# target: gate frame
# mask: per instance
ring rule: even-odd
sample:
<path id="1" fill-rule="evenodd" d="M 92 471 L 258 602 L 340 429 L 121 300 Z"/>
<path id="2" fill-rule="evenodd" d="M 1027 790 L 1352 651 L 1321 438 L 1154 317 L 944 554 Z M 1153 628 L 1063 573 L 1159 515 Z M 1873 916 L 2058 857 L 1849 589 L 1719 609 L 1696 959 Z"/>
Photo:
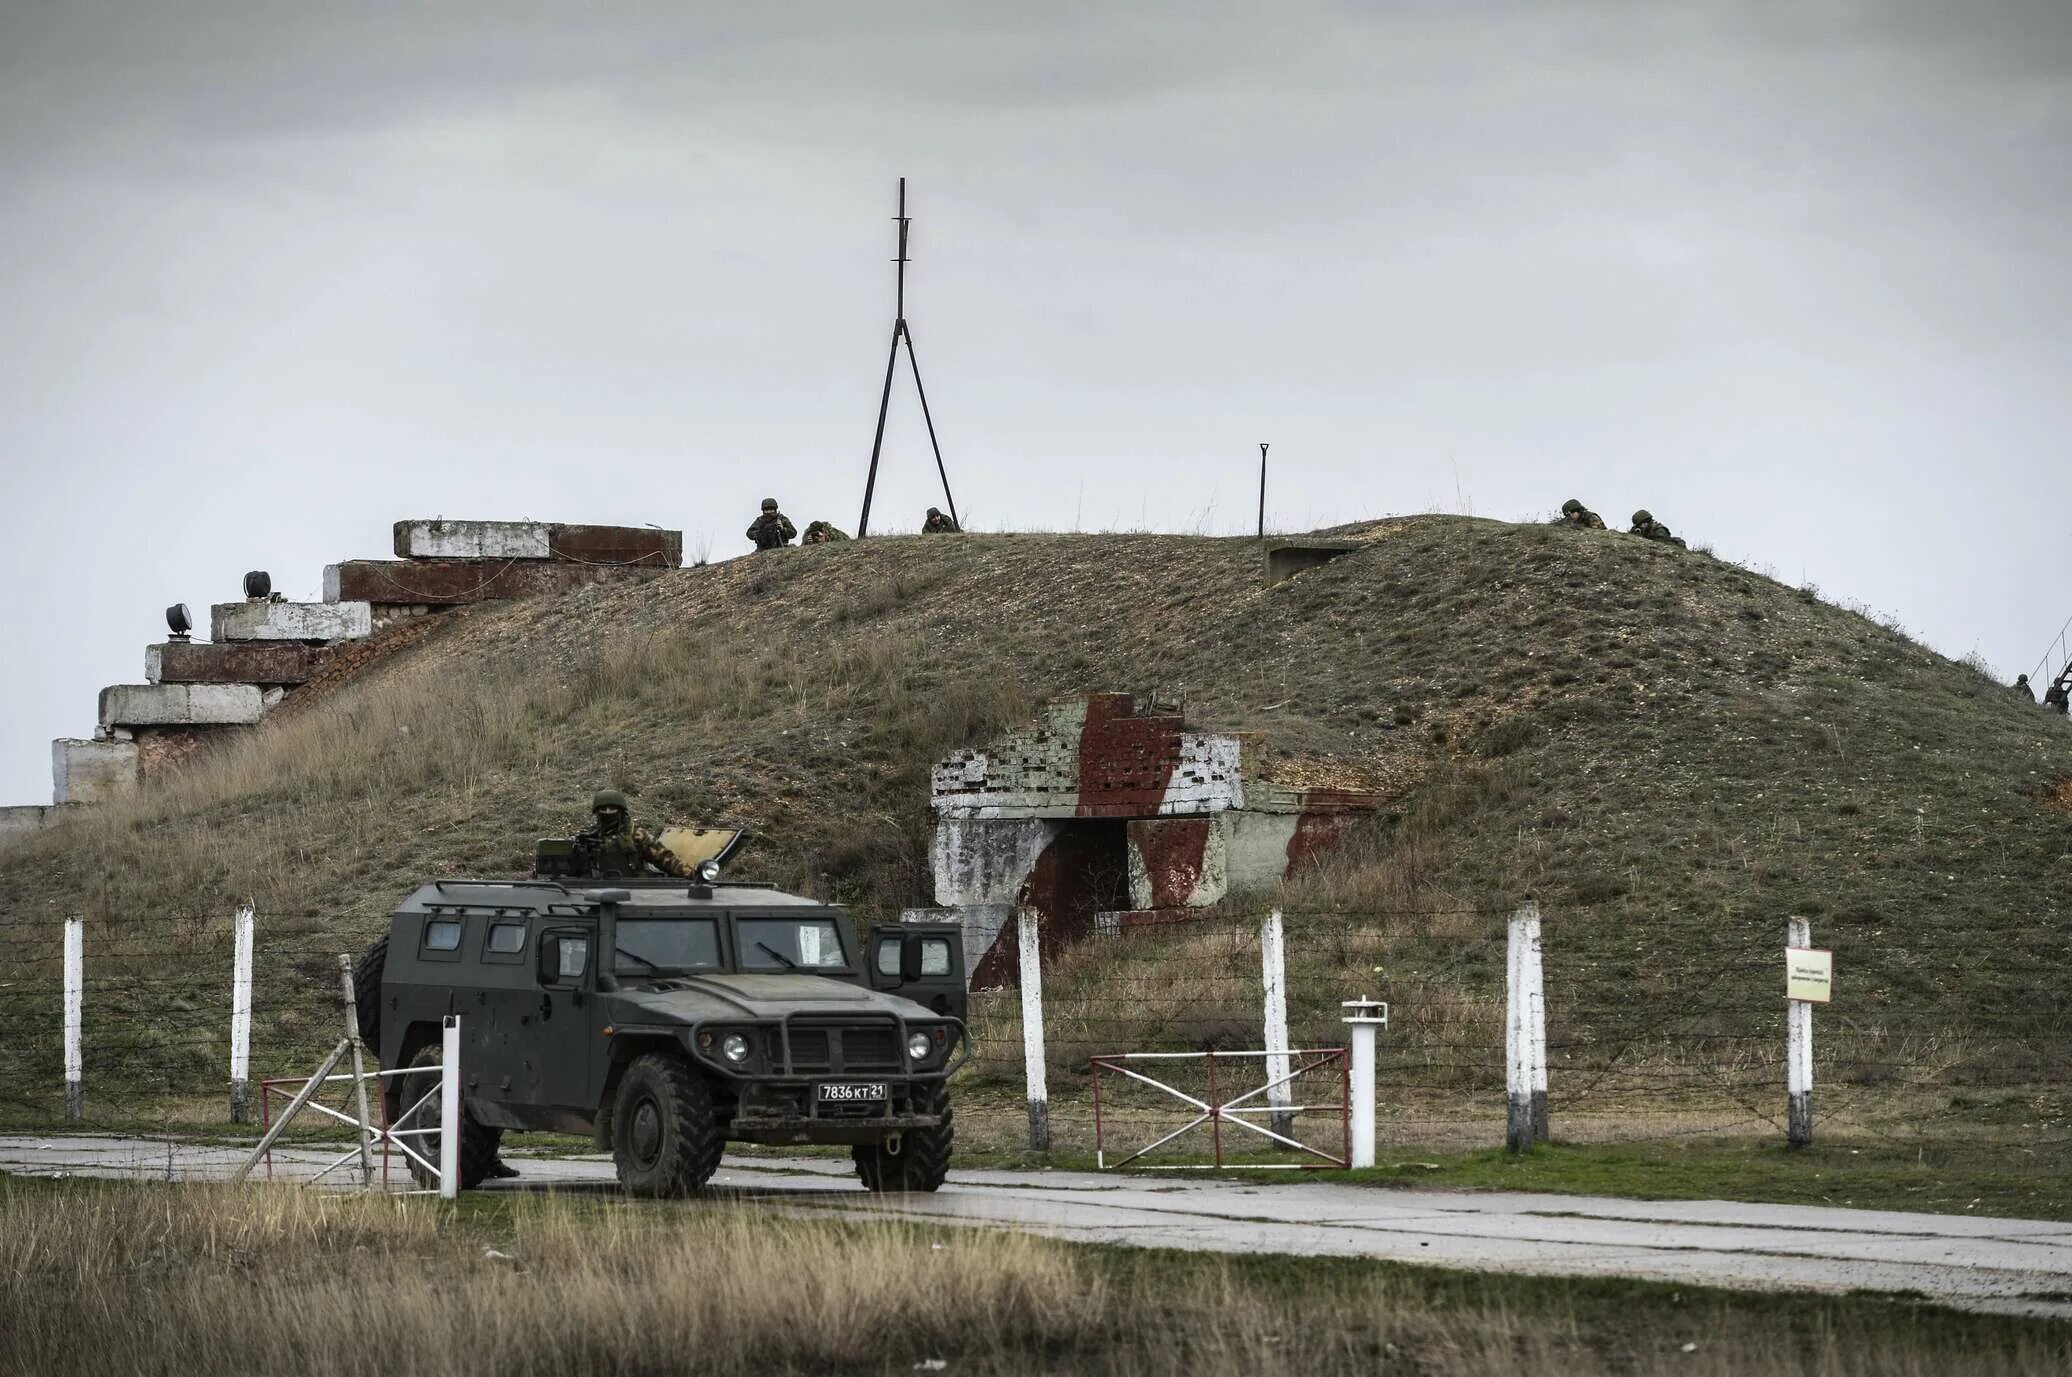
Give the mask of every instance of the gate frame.
<path id="1" fill-rule="evenodd" d="M 1221 1128 L 1226 1122 L 1323 1161 L 1240 1164 L 1247 1170 L 1323 1170 L 1348 1168 L 1351 1156 L 1351 1109 L 1348 1048 L 1336 1047 L 1267 1051 L 1142 1052 L 1098 1055 L 1090 1058 L 1098 1170 L 1120 1169 L 1205 1123 L 1211 1127 L 1213 1164 L 1153 1164 L 1154 1170 L 1219 1170 L 1225 1168 Z M 1149 1085 L 1199 1111 L 1189 1122 L 1111 1164 L 1106 1159 L 1101 1083 L 1104 1070 Z M 1341 1152 L 1337 1157 L 1246 1119 L 1245 1115 L 1287 1116 L 1334 1108 L 1338 1111 L 1342 1135 Z M 1216 1066 L 1218 1059 L 1286 1058 L 1291 1069 L 1227 1101 L 1217 1096 Z M 1307 1073 L 1336 1064 L 1340 1091 L 1337 1105 L 1246 1104 L 1286 1086 Z M 1205 1060 L 1208 1074 L 1208 1100 L 1199 1099 L 1121 1063 Z"/>

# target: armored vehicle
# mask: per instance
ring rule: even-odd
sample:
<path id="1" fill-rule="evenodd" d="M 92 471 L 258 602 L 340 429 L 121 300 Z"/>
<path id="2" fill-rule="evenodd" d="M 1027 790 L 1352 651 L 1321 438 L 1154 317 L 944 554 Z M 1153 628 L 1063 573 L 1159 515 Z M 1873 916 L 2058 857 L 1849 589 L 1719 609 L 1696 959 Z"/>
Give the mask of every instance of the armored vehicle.
<path id="1" fill-rule="evenodd" d="M 717 1168 L 724 1142 L 849 1145 L 862 1184 L 876 1191 L 933 1191 L 944 1181 L 954 1133 L 946 1079 L 969 1056 L 961 933 L 951 924 L 874 926 L 861 944 L 845 911 L 763 885 L 719 881 L 710 861 L 695 879 L 617 879 L 601 882 L 447 880 L 419 887 L 392 914 L 389 931 L 361 961 L 356 988 L 362 1033 L 387 1069 L 437 1064 L 443 1015 L 462 1016 L 460 1184 L 471 1187 L 495 1171 L 503 1133 L 541 1130 L 584 1134 L 612 1153 L 622 1187 L 639 1196 L 672 1196 L 697 1191 Z M 389 1079 L 392 1121 L 438 1084 L 430 1071 Z M 437 1127 L 437 1103 L 421 1107 L 409 1127 Z"/>

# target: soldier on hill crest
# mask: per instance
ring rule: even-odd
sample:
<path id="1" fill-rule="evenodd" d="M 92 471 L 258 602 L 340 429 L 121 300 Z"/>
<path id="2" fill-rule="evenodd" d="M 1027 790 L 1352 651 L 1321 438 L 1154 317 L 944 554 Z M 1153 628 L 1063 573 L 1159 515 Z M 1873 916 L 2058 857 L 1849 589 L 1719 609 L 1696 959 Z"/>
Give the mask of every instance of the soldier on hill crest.
<path id="1" fill-rule="evenodd" d="M 760 551 L 786 546 L 797 534 L 796 528 L 781 512 L 776 498 L 764 498 L 759 515 L 747 528 L 746 535 Z"/>
<path id="2" fill-rule="evenodd" d="M 960 533 L 960 528 L 957 522 L 937 508 L 929 507 L 922 528 L 922 533 Z"/>
<path id="3" fill-rule="evenodd" d="M 807 527 L 801 539 L 801 545 L 813 545 L 851 540 L 851 536 L 824 520 L 813 520 Z"/>
<path id="4" fill-rule="evenodd" d="M 1670 528 L 1656 520 L 1645 508 L 1633 513 L 1633 523 L 1629 533 L 1641 536 L 1648 539 L 1672 544 L 1682 548 L 1686 546 L 1686 541 L 1673 535 Z"/>
<path id="5" fill-rule="evenodd" d="M 1557 523 L 1581 529 L 1591 529 L 1602 530 L 1607 529 L 1606 524 L 1600 516 L 1587 508 L 1578 499 L 1572 498 L 1564 502 L 1561 509 L 1561 515 Z"/>
<path id="6" fill-rule="evenodd" d="M 2024 696 L 2029 702 L 2034 703 L 2036 698 L 2027 673 L 2019 674 L 2014 684 L 2010 686 L 2010 691 Z"/>

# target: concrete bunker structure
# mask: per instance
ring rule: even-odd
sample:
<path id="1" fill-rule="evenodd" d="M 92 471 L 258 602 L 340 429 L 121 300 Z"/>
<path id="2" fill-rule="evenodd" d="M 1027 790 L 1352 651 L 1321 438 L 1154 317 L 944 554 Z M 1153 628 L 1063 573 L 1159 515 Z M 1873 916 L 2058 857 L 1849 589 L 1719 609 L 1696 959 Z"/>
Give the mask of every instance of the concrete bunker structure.
<path id="1" fill-rule="evenodd" d="M 1036 724 L 980 749 L 958 752 L 933 766 L 930 799 L 936 823 L 931 856 L 936 903 L 960 915 L 974 984 L 1011 983 L 1015 964 L 1015 914 L 1024 906 L 1040 913 L 1045 953 L 1086 938 L 1180 920 L 1235 893 L 1271 888 L 1311 855 L 1334 844 L 1349 824 L 1378 806 L 1374 795 L 1356 791 L 1291 787 L 1271 781 L 1257 765 L 1259 738 L 1192 730 L 1177 713 L 1138 712 L 1129 694 L 1101 693 L 1052 701 Z"/>
<path id="2" fill-rule="evenodd" d="M 145 648 L 145 683 L 113 685 L 101 691 L 94 736 L 53 741 L 53 798 L 56 805 L 104 803 L 134 790 L 140 782 L 189 759 L 226 734 L 251 729 L 299 686 L 351 674 L 382 651 L 378 644 L 346 651 L 389 627 L 455 606 L 558 592 L 600 583 L 652 578 L 681 565 L 682 533 L 656 528 L 433 519 L 394 522 L 392 537 L 397 559 L 348 561 L 325 568 L 323 602 L 291 602 L 257 584 L 247 588 L 265 594 L 212 606 L 209 643 L 180 636 Z M 27 805 L 0 810 L 0 839 L 47 826 L 63 810 Z"/>

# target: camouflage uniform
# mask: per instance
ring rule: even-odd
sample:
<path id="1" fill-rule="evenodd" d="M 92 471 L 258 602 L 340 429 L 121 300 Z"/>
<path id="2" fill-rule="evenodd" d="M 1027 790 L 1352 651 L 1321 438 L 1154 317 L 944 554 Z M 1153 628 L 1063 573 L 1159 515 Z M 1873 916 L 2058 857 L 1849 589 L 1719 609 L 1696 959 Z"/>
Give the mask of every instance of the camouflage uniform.
<path id="1" fill-rule="evenodd" d="M 2072 715 L 2067 706 L 2072 706 L 2072 700 L 2068 700 L 2068 688 L 2066 680 L 2062 678 L 2046 690 L 2043 701 L 2045 707 L 2061 715 Z"/>
<path id="2" fill-rule="evenodd" d="M 2027 674 L 2019 674 L 2010 690 L 2023 696 L 2032 704 L 2037 700 Z"/>
<path id="3" fill-rule="evenodd" d="M 960 527 L 954 519 L 932 506 L 927 512 L 922 529 L 922 533 L 960 533 Z"/>
<path id="4" fill-rule="evenodd" d="M 666 875 L 685 877 L 688 872 L 678 857 L 664 846 L 654 834 L 631 820 L 628 802 L 623 794 L 614 789 L 595 794 L 591 806 L 596 823 L 578 837 L 586 843 L 594 837 L 597 873 L 601 876 L 631 876 L 645 874 L 649 865 Z"/>
<path id="5" fill-rule="evenodd" d="M 801 545 L 811 545 L 850 540 L 851 536 L 823 520 L 815 520 L 808 525 L 801 540 Z"/>
<path id="6" fill-rule="evenodd" d="M 1641 536 L 1648 539 L 1672 544 L 1680 548 L 1686 548 L 1686 541 L 1675 536 L 1667 526 L 1654 519 L 1650 513 L 1644 509 L 1634 513 L 1633 524 L 1629 533 Z"/>
<path id="7" fill-rule="evenodd" d="M 747 527 L 746 534 L 758 551 L 784 547 L 797 535 L 796 527 L 781 513 L 775 498 L 763 499 L 759 516 Z"/>
<path id="8" fill-rule="evenodd" d="M 1571 498 L 1564 503 L 1557 523 L 1581 529 L 1606 530 L 1606 525 L 1602 518 L 1585 507 L 1576 499 Z"/>

